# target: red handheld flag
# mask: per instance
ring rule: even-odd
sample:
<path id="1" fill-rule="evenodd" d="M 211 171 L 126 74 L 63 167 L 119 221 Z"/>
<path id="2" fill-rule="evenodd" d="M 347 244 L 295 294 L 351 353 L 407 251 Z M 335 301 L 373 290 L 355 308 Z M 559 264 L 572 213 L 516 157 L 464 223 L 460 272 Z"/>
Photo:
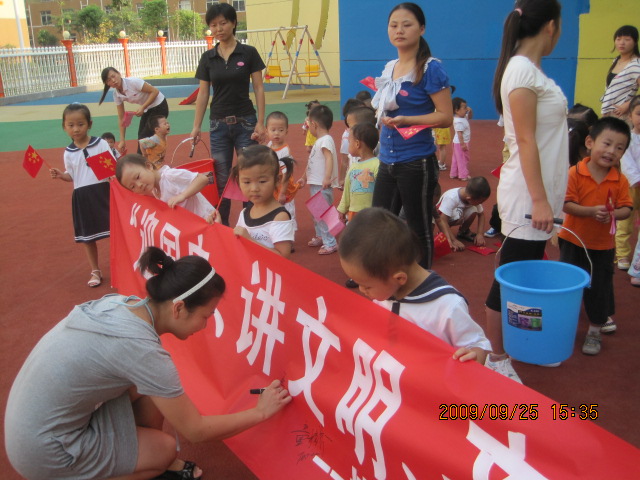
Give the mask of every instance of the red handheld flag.
<path id="1" fill-rule="evenodd" d="M 396 129 L 405 140 L 407 140 L 421 131 L 425 129 L 433 127 L 433 125 L 413 125 L 409 127 L 395 127 Z"/>
<path id="2" fill-rule="evenodd" d="M 23 167 L 34 179 L 45 161 L 36 151 L 30 144 L 25 152 L 23 163 Z"/>
<path id="3" fill-rule="evenodd" d="M 230 178 L 227 183 L 223 192 L 222 198 L 226 198 L 232 200 L 237 200 L 241 201 L 246 202 L 248 201 L 247 197 L 243 194 L 237 182 Z"/>
<path id="4" fill-rule="evenodd" d="M 360 80 L 360 83 L 374 91 L 377 91 L 377 88 L 375 84 L 375 80 L 373 77 L 369 76 Z"/>
<path id="5" fill-rule="evenodd" d="M 126 128 L 127 127 L 131 124 L 132 119 L 135 114 L 135 112 L 131 111 L 125 111 L 123 119 L 121 123 L 121 126 Z"/>
<path id="6" fill-rule="evenodd" d="M 99 181 L 111 176 L 115 175 L 116 161 L 110 152 L 104 152 L 86 159 L 87 163 L 93 171 Z"/>

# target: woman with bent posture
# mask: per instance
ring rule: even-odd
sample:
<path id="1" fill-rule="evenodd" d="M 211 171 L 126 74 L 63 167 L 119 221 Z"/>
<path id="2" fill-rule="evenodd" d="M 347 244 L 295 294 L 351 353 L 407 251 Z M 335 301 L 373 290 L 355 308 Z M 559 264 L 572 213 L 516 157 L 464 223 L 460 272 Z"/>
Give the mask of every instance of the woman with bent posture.
<path id="1" fill-rule="evenodd" d="M 182 340 L 205 328 L 225 289 L 225 283 L 205 259 L 197 256 L 187 256 L 175 261 L 158 248 L 149 247 L 139 260 L 141 271 L 152 274 L 146 285 L 148 296 L 145 300 L 113 294 L 78 306 L 39 341 L 20 370 L 9 395 L 5 419 L 5 445 L 10 462 L 18 472 L 29 480 L 50 479 L 87 479 L 104 478 L 136 480 L 158 478 L 181 480 L 198 479 L 203 474 L 195 464 L 176 459 L 176 439 L 161 430 L 164 418 L 191 443 L 230 437 L 268 419 L 292 400 L 289 394 L 276 379 L 263 392 L 254 408 L 226 415 L 202 416 L 182 388 L 177 370 L 169 354 L 160 344 L 160 335 L 169 333 Z"/>

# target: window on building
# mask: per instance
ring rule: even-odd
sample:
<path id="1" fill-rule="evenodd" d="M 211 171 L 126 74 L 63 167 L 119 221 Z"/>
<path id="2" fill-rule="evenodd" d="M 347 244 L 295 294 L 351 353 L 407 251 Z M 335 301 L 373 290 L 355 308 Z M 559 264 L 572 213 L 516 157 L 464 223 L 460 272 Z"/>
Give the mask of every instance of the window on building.
<path id="1" fill-rule="evenodd" d="M 233 8 L 238 12 L 244 12 L 245 10 L 245 0 L 233 0 L 232 3 Z"/>
<path id="2" fill-rule="evenodd" d="M 111 5 L 106 5 L 105 4 L 104 9 L 107 14 L 111 14 L 113 11 L 113 6 Z"/>
<path id="3" fill-rule="evenodd" d="M 51 11 L 40 11 L 41 19 L 41 25 L 51 25 L 52 23 L 52 18 Z"/>
<path id="4" fill-rule="evenodd" d="M 142 3 L 136 3 L 136 9 L 138 13 L 143 10 L 144 6 L 144 4 Z"/>
<path id="5" fill-rule="evenodd" d="M 180 0 L 179 5 L 179 9 L 182 10 L 191 10 L 192 8 L 192 1 L 190 0 Z"/>
<path id="6" fill-rule="evenodd" d="M 207 0 L 206 3 L 206 9 L 207 9 L 213 5 L 215 5 L 221 3 L 217 0 Z"/>

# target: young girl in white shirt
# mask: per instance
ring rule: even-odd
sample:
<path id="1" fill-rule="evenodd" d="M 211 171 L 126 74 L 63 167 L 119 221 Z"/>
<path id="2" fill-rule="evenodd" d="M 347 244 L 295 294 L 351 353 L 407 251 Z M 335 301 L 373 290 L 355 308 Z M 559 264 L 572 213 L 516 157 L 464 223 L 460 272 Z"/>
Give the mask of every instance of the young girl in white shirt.
<path id="1" fill-rule="evenodd" d="M 148 162 L 146 158 L 138 154 L 128 154 L 118 159 L 116 167 L 116 177 L 122 186 L 136 194 L 153 196 L 168 204 L 172 208 L 176 206 L 182 207 L 203 218 L 209 223 L 216 221 L 219 216 L 218 212 L 200 192 L 208 184 L 209 180 L 205 175 L 178 168 L 172 168 L 164 166 L 156 170 L 152 164 Z"/>
<path id="2" fill-rule="evenodd" d="M 294 225 L 290 215 L 286 208 L 279 203 L 274 194 L 281 182 L 282 174 L 280 169 L 279 162 L 283 162 L 287 167 L 288 172 L 292 170 L 293 160 L 288 157 L 278 158 L 275 152 L 265 145 L 253 145 L 243 149 L 238 158 L 237 165 L 233 167 L 230 178 L 238 183 L 242 192 L 252 204 L 241 212 L 234 232 L 238 235 L 257 243 L 286 258 L 290 256 L 294 235 Z"/>
<path id="3" fill-rule="evenodd" d="M 63 112 L 63 128 L 73 142 L 65 149 L 64 156 L 65 172 L 55 168 L 50 169 L 50 174 L 53 179 L 58 179 L 68 182 L 73 182 L 74 188 L 72 199 L 72 207 L 75 241 L 83 244 L 91 269 L 91 276 L 87 286 L 94 288 L 101 284 L 102 276 L 98 261 L 97 240 L 110 237 L 109 210 L 110 188 L 108 179 L 99 180 L 91 169 L 85 159 L 111 150 L 107 142 L 101 138 L 89 136 L 89 131 L 92 125 L 90 110 L 84 105 L 76 103 L 67 106 Z"/>

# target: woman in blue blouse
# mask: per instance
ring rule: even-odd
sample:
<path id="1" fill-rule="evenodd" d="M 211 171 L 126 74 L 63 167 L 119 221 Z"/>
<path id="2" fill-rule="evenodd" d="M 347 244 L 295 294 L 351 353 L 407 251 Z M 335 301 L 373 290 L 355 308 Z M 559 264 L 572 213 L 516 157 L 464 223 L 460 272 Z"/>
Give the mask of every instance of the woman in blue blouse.
<path id="1" fill-rule="evenodd" d="M 388 17 L 388 33 L 390 41 L 398 50 L 398 58 L 389 62 L 380 77 L 376 78 L 377 92 L 372 102 L 377 111 L 382 127 L 380 139 L 380 167 L 374 190 L 373 205 L 389 209 L 397 213 L 403 206 L 409 227 L 417 234 L 423 249 L 423 254 L 420 264 L 427 269 L 431 266 L 433 247 L 432 220 L 433 197 L 439 174 L 434 141 L 430 129 L 424 129 L 406 141 L 394 127 L 407 127 L 413 125 L 429 125 L 437 127 L 449 127 L 453 120 L 451 97 L 448 78 L 439 60 L 432 57 L 427 43 L 423 37 L 426 21 L 422 9 L 416 4 L 408 2 L 395 6 Z"/>

